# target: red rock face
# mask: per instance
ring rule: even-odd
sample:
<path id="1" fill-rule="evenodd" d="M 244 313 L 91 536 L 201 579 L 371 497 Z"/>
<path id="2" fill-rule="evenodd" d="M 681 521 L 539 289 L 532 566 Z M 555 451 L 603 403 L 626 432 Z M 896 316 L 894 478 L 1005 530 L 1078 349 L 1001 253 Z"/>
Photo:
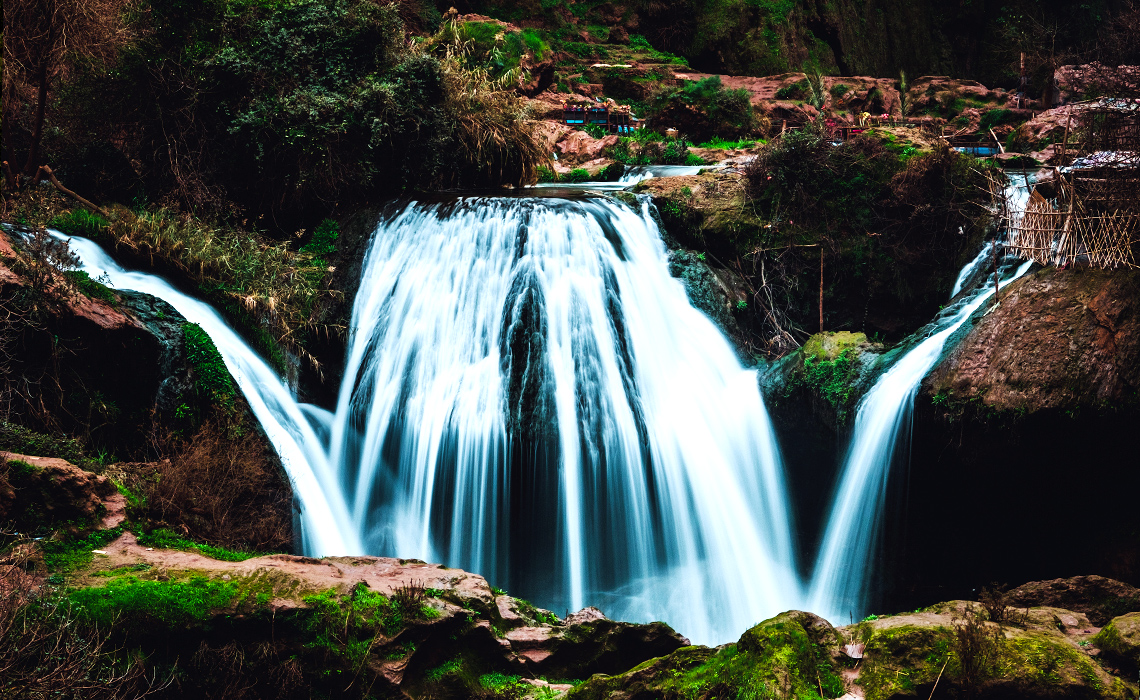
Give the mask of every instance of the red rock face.
<path id="1" fill-rule="evenodd" d="M 1025 277 L 1002 292 L 1000 305 L 976 327 L 926 381 L 933 392 L 947 392 L 957 399 L 980 398 L 986 406 L 1002 410 L 1032 411 L 1113 405 L 1135 396 L 1140 386 L 1140 274 L 1132 271 L 1063 270 L 1049 269 Z"/>

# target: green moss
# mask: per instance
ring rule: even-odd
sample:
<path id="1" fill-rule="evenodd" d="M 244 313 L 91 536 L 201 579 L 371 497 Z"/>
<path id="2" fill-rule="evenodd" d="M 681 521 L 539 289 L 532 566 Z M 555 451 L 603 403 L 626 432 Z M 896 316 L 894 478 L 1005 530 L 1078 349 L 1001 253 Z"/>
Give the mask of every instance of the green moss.
<path id="1" fill-rule="evenodd" d="M 715 651 L 697 647 L 682 648 L 663 658 L 650 660 L 622 675 L 614 677 L 596 676 L 572 691 L 568 697 L 572 700 L 589 700 L 611 696 L 621 691 L 637 696 L 690 698 L 709 697 L 786 698 L 819 699 L 821 687 L 825 698 L 843 695 L 844 685 L 831 658 L 829 645 L 835 643 L 834 633 L 823 631 L 810 635 L 799 613 L 786 613 L 749 629 L 738 642 Z"/>
<path id="2" fill-rule="evenodd" d="M 206 544 L 197 543 L 177 535 L 169 530 L 160 528 L 151 530 L 140 530 L 138 537 L 139 545 L 161 549 L 173 549 L 187 551 L 195 551 L 205 556 L 221 561 L 238 562 L 263 555 L 263 553 L 237 551 Z"/>
<path id="3" fill-rule="evenodd" d="M 214 613 L 231 605 L 239 595 L 237 583 L 214 580 L 199 576 L 193 577 L 186 581 L 160 581 L 140 580 L 132 575 L 111 580 L 106 586 L 80 589 L 69 594 L 69 599 L 82 616 L 100 626 L 116 626 L 149 631 L 156 628 L 175 629 L 207 620 Z"/>
<path id="4" fill-rule="evenodd" d="M 393 637 L 410 624 L 417 621 L 435 619 L 440 615 L 437 610 L 414 598 L 389 597 L 369 589 L 363 585 L 357 585 L 345 596 L 332 589 L 304 597 L 303 601 L 310 610 L 305 624 L 312 639 L 306 646 L 355 665 L 362 663 L 371 648 L 375 645 L 377 636 Z"/>
<path id="5" fill-rule="evenodd" d="M 951 659 L 951 649 L 953 642 L 953 631 L 944 627 L 930 627 L 910 625 L 877 629 L 868 624 L 862 637 L 867 646 L 858 682 L 865 692 L 867 700 L 882 700 L 898 694 L 912 693 L 918 685 L 933 682 Z M 946 672 L 953 673 L 955 669 L 948 668 Z"/>
<path id="6" fill-rule="evenodd" d="M 195 375 L 196 384 L 199 390 L 219 405 L 230 406 L 237 394 L 233 382 L 221 356 L 212 340 L 198 324 L 184 323 L 183 328 L 186 356 Z"/>

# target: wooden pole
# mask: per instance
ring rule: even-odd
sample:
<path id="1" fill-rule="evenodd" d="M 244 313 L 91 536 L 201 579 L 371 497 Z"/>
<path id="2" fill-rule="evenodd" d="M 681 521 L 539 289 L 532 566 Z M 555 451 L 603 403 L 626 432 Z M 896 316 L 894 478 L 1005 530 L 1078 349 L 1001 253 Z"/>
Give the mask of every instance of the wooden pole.
<path id="1" fill-rule="evenodd" d="M 1000 289 L 998 263 L 998 259 L 997 252 L 999 243 L 1000 233 L 995 235 L 992 252 L 994 274 L 995 296 L 995 302 L 1000 304 Z"/>
<path id="2" fill-rule="evenodd" d="M 820 247 L 820 274 L 819 297 L 819 330 L 821 334 L 824 330 L 823 311 L 823 302 L 824 280 L 823 274 L 824 268 L 824 251 L 822 245 Z"/>

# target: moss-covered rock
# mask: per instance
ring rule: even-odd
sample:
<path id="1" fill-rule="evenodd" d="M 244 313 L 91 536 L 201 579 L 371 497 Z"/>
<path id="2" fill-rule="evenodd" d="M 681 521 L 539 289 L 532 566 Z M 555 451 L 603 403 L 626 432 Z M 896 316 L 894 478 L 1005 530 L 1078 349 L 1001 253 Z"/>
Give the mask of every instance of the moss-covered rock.
<path id="1" fill-rule="evenodd" d="M 716 697 L 736 697 L 745 689 L 759 697 L 817 698 L 821 688 L 828 697 L 837 697 L 843 693 L 843 683 L 830 653 L 840 638 L 829 623 L 810 613 L 791 611 L 761 623 L 746 631 L 737 642 L 714 650 L 697 647 L 682 648 L 663 658 L 647 662 L 620 676 L 595 676 L 570 692 L 568 700 L 590 700 L 614 697 L 642 700 L 665 698 Z"/>
<path id="2" fill-rule="evenodd" d="M 1133 612 L 1114 619 L 1107 625 L 1094 637 L 1093 642 L 1101 649 L 1105 656 L 1128 671 L 1134 672 L 1140 665 L 1140 612 Z"/>
<path id="3" fill-rule="evenodd" d="M 768 400 L 773 407 L 803 401 L 811 406 L 812 413 L 833 431 L 853 420 L 855 404 L 873 383 L 877 361 L 883 350 L 882 346 L 868 341 L 865 334 L 847 331 L 816 333 L 806 341 L 801 349 L 781 359 L 764 376 L 761 383 Z"/>

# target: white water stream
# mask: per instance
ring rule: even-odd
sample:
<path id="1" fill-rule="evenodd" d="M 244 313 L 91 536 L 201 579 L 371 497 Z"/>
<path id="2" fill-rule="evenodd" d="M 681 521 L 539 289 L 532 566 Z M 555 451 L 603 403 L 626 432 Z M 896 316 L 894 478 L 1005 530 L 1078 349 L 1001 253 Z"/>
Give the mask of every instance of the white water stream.
<path id="1" fill-rule="evenodd" d="M 70 239 L 90 276 L 108 275 L 113 286 L 161 297 L 210 335 L 288 471 L 302 508 L 304 549 L 311 555 L 368 554 L 421 558 L 479 572 L 498 585 L 560 613 L 596 604 L 618 620 L 665 620 L 698 643 L 724 643 L 757 622 L 789 608 L 805 607 L 841 623 L 863 615 L 891 461 L 906 430 L 915 392 L 948 340 L 994 292 L 986 283 L 968 291 L 917 336 L 921 339 L 863 397 L 807 596 L 795 571 L 788 500 L 778 446 L 752 370 L 742 368 L 727 340 L 709 319 L 692 307 L 680 282 L 668 274 L 666 252 L 646 205 L 638 212 L 604 199 L 478 198 L 433 205 L 412 203 L 380 224 L 367 254 L 353 313 L 344 377 L 335 413 L 298 403 L 279 378 L 208 305 L 181 293 L 157 276 L 124 270 L 91 240 Z M 960 273 L 954 294 L 986 263 L 988 247 Z M 1002 285 L 1028 270 L 1027 262 Z"/>
<path id="2" fill-rule="evenodd" d="M 305 550 L 312 555 L 367 553 L 438 561 L 484 574 L 494 583 L 560 613 L 594 603 L 619 620 L 665 620 L 697 642 L 718 643 L 733 639 L 749 626 L 801 602 L 781 460 L 754 370 L 745 369 L 716 325 L 690 305 L 682 284 L 668 273 L 666 252 L 646 205 L 640 212 L 603 199 L 489 198 L 434 205 L 412 204 L 379 226 L 365 260 L 353 316 L 344 378 L 335 415 L 297 404 L 279 379 L 213 310 L 152 275 L 124 271 L 91 241 L 71 240 L 90 275 L 108 274 L 114 287 L 147 292 L 166 300 L 211 336 L 287 467 L 303 509 Z M 330 444 L 322 443 L 309 420 L 331 430 Z"/>
<path id="3" fill-rule="evenodd" d="M 947 340 L 996 292 L 989 275 L 953 304 L 945 308 L 933 322 L 910 338 L 916 344 L 882 375 L 860 401 L 855 420 L 852 439 L 841 469 L 838 485 L 817 557 L 807 599 L 809 609 L 839 625 L 858 620 L 865 614 L 891 465 L 897 453 L 909 447 L 910 418 L 915 396 L 922 380 L 940 358 Z M 990 243 L 960 273 L 952 296 L 957 295 L 964 283 L 986 264 L 993 250 Z M 1033 263 L 1025 261 L 999 282 L 1002 287 L 1027 272 Z M 1015 186 L 1006 192 L 1008 197 L 1020 197 Z"/>

